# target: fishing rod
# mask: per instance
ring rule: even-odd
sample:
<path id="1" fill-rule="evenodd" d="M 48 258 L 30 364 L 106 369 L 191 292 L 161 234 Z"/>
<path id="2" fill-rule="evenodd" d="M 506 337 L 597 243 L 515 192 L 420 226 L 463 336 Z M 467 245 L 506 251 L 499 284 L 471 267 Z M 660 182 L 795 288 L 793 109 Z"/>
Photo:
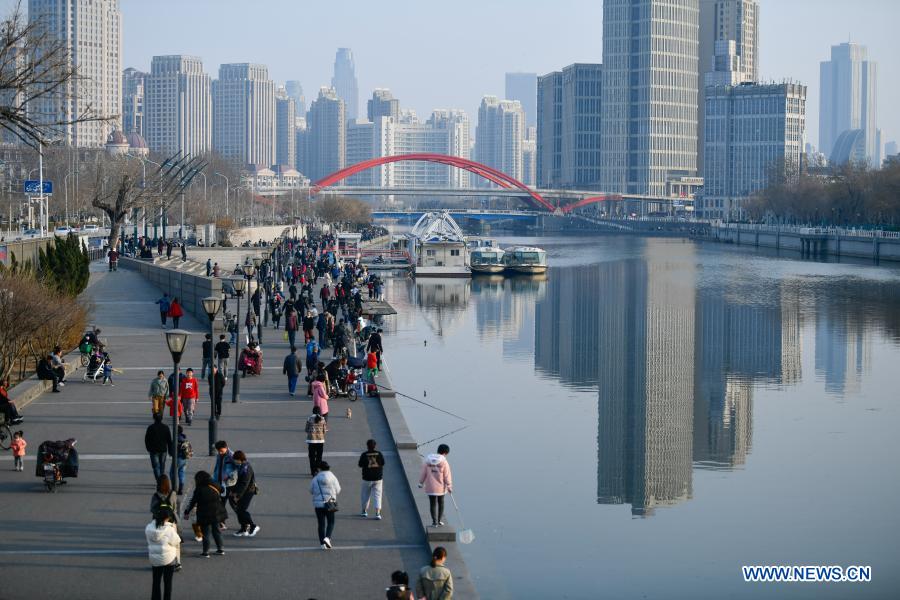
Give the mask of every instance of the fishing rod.
<path id="1" fill-rule="evenodd" d="M 463 421 L 468 422 L 467 419 L 451 412 L 443 409 L 413 397 L 407 395 L 386 386 L 379 384 L 377 388 L 395 392 L 395 394 L 403 397 L 453 417 Z"/>
<path id="2" fill-rule="evenodd" d="M 445 438 L 456 433 L 471 427 L 471 423 L 447 433 L 440 436 L 419 444 L 416 447 L 417 449 L 423 446 L 427 445 L 431 443 Z"/>

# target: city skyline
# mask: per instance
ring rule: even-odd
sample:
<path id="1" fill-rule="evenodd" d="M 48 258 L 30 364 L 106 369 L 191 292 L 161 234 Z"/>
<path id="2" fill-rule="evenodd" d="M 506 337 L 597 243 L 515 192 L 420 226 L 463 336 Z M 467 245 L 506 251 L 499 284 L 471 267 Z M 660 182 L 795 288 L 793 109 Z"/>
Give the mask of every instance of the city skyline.
<path id="1" fill-rule="evenodd" d="M 390 88 L 406 107 L 426 115 L 436 108 L 460 108 L 474 116 L 483 95 L 504 96 L 505 73 L 519 71 L 547 74 L 574 62 L 597 63 L 602 62 L 602 2 L 564 0 L 555 4 L 528 2 L 509 12 L 506 2 L 488 6 L 462 0 L 452 18 L 470 34 L 463 37 L 458 27 L 441 28 L 436 35 L 433 27 L 414 27 L 428 18 L 429 12 L 381 11 L 359 20 L 329 18 L 327 6 L 298 7 L 282 0 L 269 0 L 267 8 L 238 19 L 225 18 L 241 5 L 233 0 L 214 2 L 206 0 L 177 5 L 181 19 L 172 21 L 166 6 L 171 0 L 159 0 L 151 4 L 125 0 L 120 4 L 123 17 L 123 68 L 131 67 L 148 72 L 152 55 L 185 54 L 200 56 L 211 74 L 221 65 L 236 62 L 265 63 L 275 83 L 298 79 L 308 91 L 330 84 L 336 48 L 343 46 L 354 49 L 361 98 L 367 98 L 376 87 Z M 900 5 L 886 0 L 873 0 L 847 10 L 844 2 L 801 0 L 789 3 L 760 0 L 759 64 L 761 80 L 795 80 L 809 87 L 808 141 L 818 146 L 819 63 L 828 58 L 831 46 L 850 40 L 867 46 L 870 58 L 880 63 L 879 103 L 886 108 L 900 93 L 900 66 L 890 58 L 900 55 L 900 40 L 893 36 L 891 24 L 900 18 Z M 535 50 L 534 36 L 541 37 L 543 23 L 556 22 L 561 14 L 579 15 L 565 21 L 570 32 Z M 885 111 L 878 117 L 884 143 L 900 138 L 900 116 Z M 318 23 L 315 28 L 304 28 L 304 36 L 292 35 L 293 16 Z M 795 24 L 816 14 L 816 25 L 805 28 L 799 41 Z M 395 38 L 370 33 L 387 28 L 405 32 Z M 266 35 L 248 35 L 256 22 Z M 515 30 L 525 35 L 495 36 L 496 32 Z M 207 22 L 206 36 L 195 28 L 194 23 Z M 436 64 L 469 66 L 464 69 L 435 68 Z M 15 1 L 1 0 L 0 5 L 10 11 Z M 284 16 L 275 21 L 266 17 L 274 11 Z M 160 41 L 159 30 L 168 31 L 168 41 Z M 465 39 L 479 39 L 479 44 L 463 43 Z M 480 19 L 465 18 L 466 14 L 480 15 Z M 421 51 L 409 53 L 411 46 Z"/>

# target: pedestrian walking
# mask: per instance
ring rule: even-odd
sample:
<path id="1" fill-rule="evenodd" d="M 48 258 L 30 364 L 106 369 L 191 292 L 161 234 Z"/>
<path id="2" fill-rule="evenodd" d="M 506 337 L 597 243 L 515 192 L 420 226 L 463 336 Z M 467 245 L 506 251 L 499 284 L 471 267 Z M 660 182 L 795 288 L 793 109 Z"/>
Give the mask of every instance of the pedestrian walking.
<path id="1" fill-rule="evenodd" d="M 224 390 L 226 383 L 225 375 L 215 366 L 212 367 L 213 379 L 213 394 L 212 398 L 214 414 L 216 419 L 220 418 L 222 409 L 222 403 Z"/>
<path id="2" fill-rule="evenodd" d="M 186 262 L 187 258 L 186 247 L 186 242 L 182 241 L 180 245 L 180 251 L 182 259 L 182 262 Z"/>
<path id="3" fill-rule="evenodd" d="M 202 363 L 200 379 L 206 380 L 208 369 L 211 370 L 213 362 L 212 355 L 213 357 L 213 347 L 212 334 L 206 333 L 204 342 L 202 344 Z"/>
<path id="4" fill-rule="evenodd" d="M 235 485 L 237 479 L 236 466 L 234 462 L 232 451 L 228 447 L 227 441 L 222 440 L 218 440 L 214 446 L 216 454 L 212 479 L 220 491 L 221 498 L 220 500 L 224 510 L 229 487 Z M 227 511 L 223 510 L 224 517 L 220 522 L 221 529 L 226 529 L 225 524 L 225 520 L 227 520 Z"/>
<path id="5" fill-rule="evenodd" d="M 443 517 L 444 511 L 444 495 L 452 492 L 452 478 L 450 466 L 446 458 L 450 450 L 448 445 L 440 444 L 436 453 L 428 455 L 422 467 L 418 488 L 425 487 L 425 492 L 429 497 L 432 527 L 439 527 L 444 525 Z"/>
<path id="6" fill-rule="evenodd" d="M 161 510 L 173 511 L 176 503 L 176 493 L 173 489 L 168 475 L 162 474 L 157 483 L 156 490 L 150 500 L 150 511 L 151 515 L 155 515 Z M 175 523 L 177 528 L 177 518 L 173 517 L 173 523 Z"/>
<path id="7" fill-rule="evenodd" d="M 329 398 L 326 386 L 326 376 L 324 372 L 317 369 L 314 380 L 312 384 L 313 406 L 319 408 L 322 416 L 327 422 L 329 410 L 328 402 Z"/>
<path id="8" fill-rule="evenodd" d="M 431 563 L 421 568 L 416 587 L 416 597 L 425 600 L 452 600 L 453 586 L 452 573 L 445 565 L 447 553 L 444 547 L 438 546 L 433 550 Z"/>
<path id="9" fill-rule="evenodd" d="M 153 520 L 145 527 L 145 536 L 147 541 L 149 560 L 152 567 L 152 600 L 171 600 L 173 575 L 176 569 L 181 540 L 174 522 L 174 516 L 171 510 L 162 510 L 155 514 Z"/>
<path id="10" fill-rule="evenodd" d="M 165 377 L 164 371 L 160 370 L 157 374 L 157 377 L 151 381 L 148 396 L 152 403 L 152 415 L 162 414 L 163 409 L 166 399 L 169 394 L 169 387 L 168 382 Z"/>
<path id="11" fill-rule="evenodd" d="M 259 532 L 260 528 L 253 520 L 249 512 L 249 506 L 259 489 L 256 483 L 254 472 L 244 452 L 239 450 L 234 453 L 233 458 L 236 465 L 237 480 L 234 486 L 229 489 L 229 501 L 238 518 L 240 529 L 234 533 L 234 537 L 254 537 Z"/>
<path id="12" fill-rule="evenodd" d="M 216 363 L 220 372 L 227 378 L 228 362 L 230 355 L 230 344 L 225 339 L 225 334 L 220 334 L 218 343 L 216 344 L 214 349 L 215 351 Z"/>
<path id="13" fill-rule="evenodd" d="M 14 471 L 21 472 L 23 471 L 23 463 L 26 452 L 27 443 L 24 437 L 24 433 L 21 429 L 14 432 L 10 448 L 13 454 L 14 460 Z"/>
<path id="14" fill-rule="evenodd" d="M 168 317 L 171 304 L 171 300 L 168 295 L 168 293 L 164 293 L 162 297 L 154 303 L 159 304 L 160 318 L 163 329 L 167 326 L 167 317 Z"/>
<path id="15" fill-rule="evenodd" d="M 220 496 L 221 490 L 213 481 L 209 473 L 205 471 L 200 471 L 195 474 L 195 489 L 191 499 L 183 513 L 184 518 L 188 519 L 192 510 L 196 508 L 197 512 L 196 522 L 200 527 L 202 535 L 202 550 L 200 557 L 209 558 L 210 537 L 212 537 L 216 545 L 216 555 L 225 556 L 219 525 L 228 517 Z"/>
<path id="16" fill-rule="evenodd" d="M 375 332 L 370 335 L 367 345 L 367 351 L 376 353 L 377 358 L 377 368 L 381 370 L 382 355 L 383 351 L 382 338 L 382 329 L 378 328 Z"/>
<path id="17" fill-rule="evenodd" d="M 210 277 L 212 273 L 213 269 L 211 258 L 208 258 L 206 262 L 206 277 Z"/>
<path id="18" fill-rule="evenodd" d="M 288 377 L 288 384 L 289 394 L 292 398 L 295 396 L 296 388 L 299 375 L 302 369 L 302 364 L 296 353 L 296 348 L 292 347 L 291 346 L 289 354 L 285 358 L 283 364 L 283 373 Z"/>
<path id="19" fill-rule="evenodd" d="M 337 478 L 330 470 L 330 466 L 326 461 L 321 461 L 318 466 L 318 472 L 311 481 L 309 490 L 312 497 L 317 521 L 319 542 L 323 550 L 327 550 L 333 547 L 332 539 L 335 523 L 335 516 L 338 509 L 337 498 L 341 491 L 341 487 Z"/>
<path id="20" fill-rule="evenodd" d="M 185 433 L 183 428 L 180 424 L 178 427 L 177 454 L 177 474 L 178 480 L 177 495 L 183 495 L 185 476 L 187 461 L 193 457 L 193 451 L 192 446 Z"/>
<path id="21" fill-rule="evenodd" d="M 180 304 L 177 297 L 174 297 L 171 302 L 169 309 L 168 316 L 172 317 L 174 328 L 178 329 L 180 319 L 184 314 L 183 309 Z"/>
<path id="22" fill-rule="evenodd" d="M 192 368 L 188 368 L 186 372 L 186 377 L 180 378 L 179 389 L 179 394 L 180 400 L 185 408 L 186 425 L 191 426 L 199 395 L 199 382 L 194 376 Z"/>
<path id="23" fill-rule="evenodd" d="M 306 361 L 307 373 L 311 378 L 319 360 L 319 347 L 315 339 L 310 339 L 305 346 L 306 352 Z"/>
<path id="24" fill-rule="evenodd" d="M 320 408 L 314 405 L 312 414 L 307 420 L 305 428 L 307 436 L 306 441 L 308 448 L 309 463 L 311 476 L 315 476 L 317 472 L 319 464 L 322 460 L 326 435 L 328 431 L 327 423 L 321 414 Z"/>
<path id="25" fill-rule="evenodd" d="M 404 571 L 397 570 L 391 574 L 391 586 L 386 589 L 386 596 L 387 600 L 416 600 L 409 585 L 409 575 Z"/>
<path id="26" fill-rule="evenodd" d="M 382 506 L 384 456 L 376 449 L 377 442 L 373 439 L 369 439 L 366 444 L 368 450 L 360 455 L 358 465 L 362 470 L 361 503 L 361 509 L 360 516 L 364 518 L 368 517 L 368 508 L 371 500 L 375 513 L 374 519 L 382 520 L 381 510 Z"/>
<path id="27" fill-rule="evenodd" d="M 101 385 L 105 385 L 109 384 L 113 388 L 115 385 L 112 378 L 113 370 L 114 370 L 111 363 L 111 358 L 107 355 L 104 359 L 102 366 L 103 378 Z"/>
<path id="28" fill-rule="evenodd" d="M 145 434 L 145 448 L 149 455 L 155 479 L 158 483 L 159 478 L 165 473 L 165 468 L 167 456 L 172 439 L 169 427 L 163 422 L 161 414 L 158 413 L 153 415 L 154 422 L 147 427 Z"/>
<path id="29" fill-rule="evenodd" d="M 172 242 L 167 240 L 166 243 L 166 257 L 169 261 L 171 259 L 173 244 Z"/>

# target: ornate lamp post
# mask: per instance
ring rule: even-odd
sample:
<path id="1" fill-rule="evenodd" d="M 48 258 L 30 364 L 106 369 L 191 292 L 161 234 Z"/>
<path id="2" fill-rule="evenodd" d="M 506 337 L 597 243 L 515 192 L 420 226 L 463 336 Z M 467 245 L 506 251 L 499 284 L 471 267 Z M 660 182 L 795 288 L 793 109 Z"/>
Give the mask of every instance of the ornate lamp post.
<path id="1" fill-rule="evenodd" d="M 178 438 L 179 410 L 180 397 L 179 396 L 180 378 L 178 370 L 182 355 L 185 349 L 190 332 L 180 329 L 173 329 L 165 332 L 166 342 L 174 363 L 175 387 L 173 395 L 171 455 L 170 480 L 173 486 L 177 484 Z M 173 512 L 177 513 L 177 506 L 173 506 Z"/>
<path id="2" fill-rule="evenodd" d="M 210 405 L 210 415 L 208 425 L 209 456 L 214 456 L 214 445 L 217 438 L 217 423 L 215 405 L 215 381 L 212 367 L 214 355 L 214 345 L 215 339 L 214 324 L 215 318 L 222 305 L 222 298 L 211 296 L 203 299 L 202 302 L 204 309 L 209 319 L 211 340 L 210 355 L 211 364 L 209 377 Z"/>
<path id="3" fill-rule="evenodd" d="M 240 380 L 238 368 L 239 356 L 238 352 L 240 333 L 241 329 L 239 324 L 240 314 L 240 300 L 246 288 L 246 282 L 245 278 L 239 275 L 235 275 L 228 279 L 231 281 L 234 290 L 234 294 L 237 299 L 236 322 L 236 336 L 233 380 L 232 403 L 238 402 L 240 393 Z"/>
<path id="4" fill-rule="evenodd" d="M 260 267 L 263 261 L 262 257 L 256 256 L 252 258 L 252 263 L 253 267 L 252 272 L 248 273 L 248 279 L 252 279 L 255 275 L 257 285 L 256 292 L 259 296 L 261 304 L 262 302 L 262 293 L 260 285 Z M 262 341 L 262 327 L 261 314 L 256 314 L 257 330 L 257 340 L 261 345 Z"/>

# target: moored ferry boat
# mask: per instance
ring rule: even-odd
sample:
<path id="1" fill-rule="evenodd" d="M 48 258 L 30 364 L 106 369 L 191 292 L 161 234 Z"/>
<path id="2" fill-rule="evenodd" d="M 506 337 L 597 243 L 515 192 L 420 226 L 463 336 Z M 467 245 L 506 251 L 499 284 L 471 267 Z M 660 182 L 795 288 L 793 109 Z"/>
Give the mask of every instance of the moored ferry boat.
<path id="1" fill-rule="evenodd" d="M 546 251 L 540 248 L 525 246 L 518 246 L 505 249 L 503 257 L 503 263 L 507 271 L 526 274 L 539 274 L 546 273 L 547 269 L 547 264 Z"/>
<path id="2" fill-rule="evenodd" d="M 469 258 L 471 271 L 474 273 L 500 273 L 504 271 L 505 267 L 503 260 L 505 252 L 502 249 L 494 247 L 481 247 L 470 251 Z"/>

